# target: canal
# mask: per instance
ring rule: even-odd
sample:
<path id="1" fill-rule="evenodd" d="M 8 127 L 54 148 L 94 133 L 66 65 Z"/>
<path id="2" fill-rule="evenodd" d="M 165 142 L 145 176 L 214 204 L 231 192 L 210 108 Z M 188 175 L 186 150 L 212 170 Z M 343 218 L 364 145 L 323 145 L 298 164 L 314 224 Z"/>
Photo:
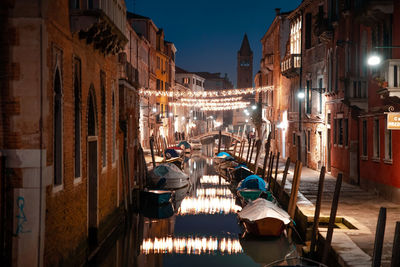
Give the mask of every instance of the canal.
<path id="1" fill-rule="evenodd" d="M 244 230 L 237 219 L 236 212 L 241 209 L 230 189 L 229 183 L 219 176 L 215 171 L 212 157 L 213 149 L 212 144 L 208 145 L 203 145 L 202 152 L 191 154 L 186 163 L 185 172 L 190 175 L 190 185 L 176 191 L 171 205 L 150 208 L 146 207 L 131 216 L 130 222 L 125 225 L 112 237 L 102 247 L 95 257 L 86 265 L 90 266 L 263 266 L 293 253 L 296 249 L 294 245 L 290 245 L 286 237 L 267 239 L 262 239 L 244 235 Z"/>

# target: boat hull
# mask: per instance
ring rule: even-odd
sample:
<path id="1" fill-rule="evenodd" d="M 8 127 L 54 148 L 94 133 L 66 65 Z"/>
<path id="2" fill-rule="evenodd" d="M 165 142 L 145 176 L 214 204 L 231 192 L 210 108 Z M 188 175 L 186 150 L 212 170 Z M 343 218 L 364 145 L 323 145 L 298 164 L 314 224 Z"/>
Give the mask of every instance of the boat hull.
<path id="1" fill-rule="evenodd" d="M 264 219 L 257 220 L 253 222 L 248 220 L 243 221 L 246 231 L 254 235 L 267 237 L 268 236 L 278 237 L 282 235 L 282 234 L 285 229 L 285 224 L 280 220 L 276 218 L 262 218 Z"/>
<path id="2" fill-rule="evenodd" d="M 147 191 L 140 191 L 141 197 L 145 202 L 150 203 L 155 205 L 159 205 L 169 203 L 171 199 L 172 191 L 162 190 L 151 190 Z"/>

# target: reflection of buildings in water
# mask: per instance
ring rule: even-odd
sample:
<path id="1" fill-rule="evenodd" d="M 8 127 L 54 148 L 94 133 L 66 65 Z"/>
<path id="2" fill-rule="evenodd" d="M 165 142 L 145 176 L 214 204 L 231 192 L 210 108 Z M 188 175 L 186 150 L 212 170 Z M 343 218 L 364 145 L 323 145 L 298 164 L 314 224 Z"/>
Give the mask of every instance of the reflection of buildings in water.
<path id="1" fill-rule="evenodd" d="M 234 213 L 242 209 L 241 207 L 235 204 L 235 199 L 232 195 L 231 197 L 198 197 L 194 198 L 192 197 L 188 197 L 183 200 L 180 208 L 177 215 L 185 215 L 206 214 L 216 214 L 221 213 L 225 214 Z"/>
<path id="2" fill-rule="evenodd" d="M 141 253 L 146 254 L 163 254 L 167 253 L 186 254 L 197 254 L 195 255 L 216 253 L 218 252 L 224 254 L 234 254 L 241 253 L 242 249 L 238 238 L 227 238 L 207 237 L 164 237 L 162 238 L 150 238 L 143 240 L 141 247 Z"/>

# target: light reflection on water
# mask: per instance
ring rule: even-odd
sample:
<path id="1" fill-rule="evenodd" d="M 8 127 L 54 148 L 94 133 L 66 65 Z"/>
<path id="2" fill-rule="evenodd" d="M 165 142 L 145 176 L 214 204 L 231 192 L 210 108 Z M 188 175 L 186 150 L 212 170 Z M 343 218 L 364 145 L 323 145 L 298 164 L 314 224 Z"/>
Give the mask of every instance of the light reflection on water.
<path id="1" fill-rule="evenodd" d="M 228 187 L 229 183 L 214 173 L 211 159 L 200 155 L 192 155 L 186 167 L 185 171 L 190 174 L 191 187 L 176 190 L 174 202 L 175 212 L 171 217 L 163 219 L 151 218 L 146 218 L 143 213 L 134 216 L 131 227 L 126 230 L 117 240 L 114 246 L 94 259 L 89 265 L 94 266 L 181 266 L 260 266 L 260 263 L 270 263 L 270 259 L 260 258 L 260 256 L 270 255 L 271 247 L 274 243 L 246 241 L 240 237 L 242 230 L 237 222 L 236 212 L 242 208 L 235 204 L 235 198 Z M 211 155 L 213 150 L 211 146 L 204 150 Z"/>
<path id="2" fill-rule="evenodd" d="M 218 252 L 224 254 L 232 254 L 241 253 L 242 249 L 238 238 L 234 239 L 230 238 L 204 237 L 166 237 L 162 238 L 149 238 L 144 240 L 141 246 L 141 253 L 146 254 L 152 254 L 150 253 L 159 254 L 171 253 L 182 254 L 193 254 L 197 255 L 204 254 L 210 254 Z"/>

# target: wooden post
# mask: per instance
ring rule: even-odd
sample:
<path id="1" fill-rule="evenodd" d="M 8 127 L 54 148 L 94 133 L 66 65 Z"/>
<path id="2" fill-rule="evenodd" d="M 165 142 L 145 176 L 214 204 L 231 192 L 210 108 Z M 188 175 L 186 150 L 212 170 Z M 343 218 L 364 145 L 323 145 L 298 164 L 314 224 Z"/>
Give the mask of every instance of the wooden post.
<path id="1" fill-rule="evenodd" d="M 257 139 L 256 146 L 256 156 L 254 166 L 254 173 L 257 174 L 258 167 L 258 163 L 261 152 L 262 145 L 262 141 L 260 138 L 258 141 Z"/>
<path id="2" fill-rule="evenodd" d="M 220 153 L 221 145 L 221 136 L 222 134 L 220 129 L 219 131 L 219 135 L 218 150 L 218 155 Z"/>
<path id="3" fill-rule="evenodd" d="M 272 177 L 272 173 L 273 165 L 275 157 L 275 156 L 271 151 L 270 162 L 269 167 L 267 175 L 268 186 L 268 190 L 270 190 Z"/>
<path id="4" fill-rule="evenodd" d="M 152 160 L 153 166 L 154 169 L 156 166 L 155 158 L 154 153 L 154 142 L 153 138 L 150 138 L 150 147 Z"/>
<path id="5" fill-rule="evenodd" d="M 252 143 L 250 155 L 248 163 L 249 165 L 250 166 L 252 159 L 253 154 L 256 141 L 255 138 Z"/>
<path id="6" fill-rule="evenodd" d="M 293 177 L 291 192 L 288 208 L 288 213 L 293 220 L 294 220 L 297 203 L 297 198 L 300 182 L 301 173 L 302 165 L 301 161 L 296 161 L 295 169 Z M 292 236 L 292 230 L 290 227 L 288 231 L 288 236 Z"/>
<path id="7" fill-rule="evenodd" d="M 250 153 L 252 140 L 250 138 L 249 143 L 246 159 L 245 162 L 248 163 L 248 160 Z"/>
<path id="8" fill-rule="evenodd" d="M 237 139 L 234 146 L 233 155 L 234 156 L 236 156 L 236 152 L 238 140 Z"/>
<path id="9" fill-rule="evenodd" d="M 239 154 L 239 161 L 242 162 L 243 152 L 245 144 L 245 140 L 243 139 L 242 138 Z"/>
<path id="10" fill-rule="evenodd" d="M 290 157 L 288 157 L 286 162 L 281 183 L 281 189 L 280 193 L 279 200 L 282 200 L 283 198 L 284 189 L 290 165 Z"/>
<path id="11" fill-rule="evenodd" d="M 325 165 L 321 168 L 319 180 L 317 197 L 316 202 L 315 209 L 313 226 L 311 240 L 310 253 L 313 255 L 315 252 L 316 239 L 319 225 L 319 221 L 320 211 L 322 199 L 323 189 L 325 174 Z"/>
<path id="12" fill-rule="evenodd" d="M 386 208 L 382 207 L 381 206 L 379 213 L 376 230 L 374 247 L 373 254 L 372 263 L 372 267 L 380 267 L 381 265 L 382 248 L 383 248 L 384 235 L 386 222 Z"/>
<path id="13" fill-rule="evenodd" d="M 267 165 L 268 158 L 270 147 L 271 134 L 269 134 L 267 141 L 265 144 L 265 153 L 263 166 L 262 173 L 262 179 L 265 180 L 264 177 L 265 179 L 265 173 Z"/>
<path id="14" fill-rule="evenodd" d="M 391 267 L 396 267 L 400 266 L 400 221 L 397 221 L 396 224 L 394 236 L 394 238 L 392 252 Z"/>
<path id="15" fill-rule="evenodd" d="M 280 152 L 278 152 L 277 155 L 276 162 L 275 171 L 274 184 L 272 190 L 273 193 L 276 193 L 277 184 L 277 180 L 278 168 L 279 162 Z"/>
<path id="16" fill-rule="evenodd" d="M 324 246 L 323 251 L 322 261 L 323 263 L 327 263 L 327 261 L 329 253 L 332 240 L 334 225 L 335 227 L 335 222 L 338 205 L 339 198 L 342 180 L 342 173 L 339 173 L 338 177 L 337 178 L 335 189 L 332 203 L 330 216 L 329 221 L 328 229 Z"/>

